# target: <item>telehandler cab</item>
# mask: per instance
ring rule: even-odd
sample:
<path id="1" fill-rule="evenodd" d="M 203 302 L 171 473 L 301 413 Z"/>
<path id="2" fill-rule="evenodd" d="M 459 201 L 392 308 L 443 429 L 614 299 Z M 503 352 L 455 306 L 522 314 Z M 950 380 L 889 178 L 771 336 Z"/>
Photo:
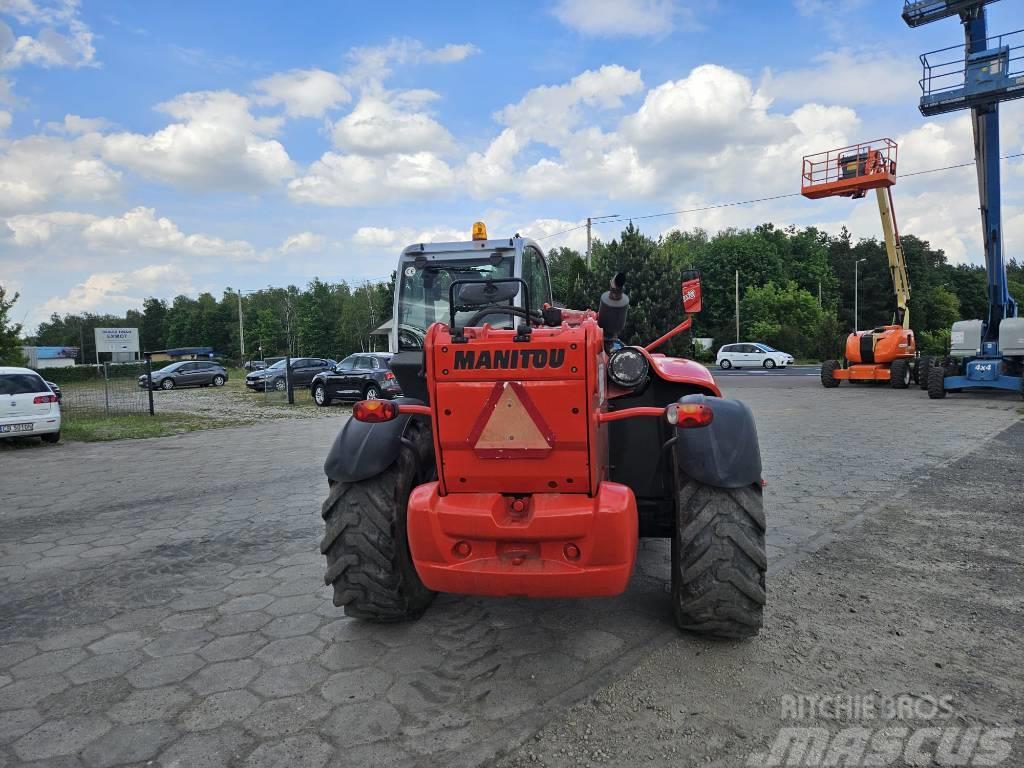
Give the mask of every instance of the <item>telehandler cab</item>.
<path id="1" fill-rule="evenodd" d="M 759 632 L 765 600 L 765 524 L 759 447 L 752 412 L 740 401 L 723 398 L 708 369 L 694 362 L 657 354 L 653 349 L 688 328 L 701 303 L 699 273 L 685 272 L 682 284 L 683 322 L 645 348 L 619 342 L 629 302 L 620 273 L 600 299 L 598 312 L 562 309 L 552 305 L 548 271 L 540 246 L 525 237 L 491 240 L 478 222 L 471 242 L 412 245 L 402 252 L 397 273 L 392 342 L 397 350 L 390 363 L 406 396 L 390 401 L 361 401 L 337 437 L 325 464 L 330 491 L 321 511 L 327 528 L 321 544 L 336 605 L 353 617 L 385 622 L 419 618 L 438 591 L 477 595 L 543 597 L 595 597 L 621 594 L 629 583 L 640 537 L 671 537 L 671 599 L 679 628 L 717 637 L 744 638 Z"/>

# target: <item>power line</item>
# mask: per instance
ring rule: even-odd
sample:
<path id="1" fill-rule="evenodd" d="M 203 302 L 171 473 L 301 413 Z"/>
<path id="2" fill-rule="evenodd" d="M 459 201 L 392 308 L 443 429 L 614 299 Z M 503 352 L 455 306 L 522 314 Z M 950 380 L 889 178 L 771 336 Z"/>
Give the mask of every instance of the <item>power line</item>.
<path id="1" fill-rule="evenodd" d="M 740 206 L 801 196 L 801 193 L 790 193 L 779 195 L 745 200 L 720 203 L 694 208 L 619 218 L 633 221 L 688 214 L 730 207 Z M 951 170 L 975 165 L 975 161 L 908 173 L 901 173 L 899 177 L 904 178 Z M 588 225 L 585 223 L 537 238 L 538 241 L 565 234 L 584 228 Z M 999 160 L 1006 160 L 1020 157 L 1024 157 L 1024 152 L 1001 156 Z"/>

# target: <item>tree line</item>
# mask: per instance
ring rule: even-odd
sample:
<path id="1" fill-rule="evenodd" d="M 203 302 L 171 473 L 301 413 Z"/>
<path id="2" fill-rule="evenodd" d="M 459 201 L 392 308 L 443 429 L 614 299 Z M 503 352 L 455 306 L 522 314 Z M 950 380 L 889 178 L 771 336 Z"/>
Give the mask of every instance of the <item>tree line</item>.
<path id="1" fill-rule="evenodd" d="M 617 239 L 594 245 L 589 269 L 580 254 L 566 247 L 549 251 L 554 294 L 569 306 L 596 306 L 596 300 L 614 271 L 626 272 L 631 305 L 624 341 L 636 344 L 652 341 L 681 320 L 680 278 L 684 269 L 700 269 L 703 287 L 703 311 L 696 317 L 690 338 L 675 339 L 662 351 L 691 355 L 691 338 L 713 338 L 713 348 L 738 340 L 764 342 L 799 357 L 822 359 L 841 357 L 845 336 L 854 329 L 855 281 L 858 287 L 857 316 L 860 330 L 893 323 L 895 300 L 884 242 L 874 238 L 854 240 L 846 229 L 834 236 L 812 227 L 780 229 L 769 223 L 745 230 L 729 229 L 710 236 L 705 230 L 673 231 L 657 239 L 646 236 L 630 223 Z M 914 236 L 901 237 L 911 285 L 910 322 L 923 352 L 942 355 L 948 350 L 949 328 L 955 320 L 985 317 L 987 309 L 986 273 L 982 267 L 949 264 L 943 251 Z M 1011 259 L 1007 267 L 1011 294 L 1024 298 L 1024 263 Z M 739 276 L 739 339 L 736 327 L 736 272 Z"/>
<path id="2" fill-rule="evenodd" d="M 643 343 L 656 338 L 681 320 L 680 277 L 685 268 L 702 271 L 705 310 L 696 317 L 691 338 L 712 337 L 714 348 L 736 340 L 734 279 L 739 271 L 740 340 L 765 342 L 799 357 L 823 359 L 840 356 L 843 338 L 854 326 L 854 270 L 858 269 L 858 321 L 861 329 L 892 322 L 894 298 L 884 243 L 874 238 L 854 240 L 846 230 L 834 236 L 811 227 L 780 229 L 769 223 L 745 230 L 729 229 L 710 236 L 705 230 L 673 231 L 656 239 L 643 234 L 631 222 L 615 240 L 594 243 L 590 267 L 579 252 L 563 247 L 548 251 L 554 299 L 572 308 L 594 307 L 613 272 L 625 271 L 632 306 L 623 339 L 628 343 Z M 315 279 L 304 287 L 269 288 L 241 295 L 241 308 L 247 358 L 288 354 L 341 358 L 354 352 L 386 348 L 386 340 L 370 333 L 391 316 L 394 275 L 389 281 L 356 285 Z M 94 327 L 138 326 L 143 351 L 207 345 L 229 360 L 240 359 L 239 294 L 227 287 L 219 298 L 209 293 L 166 300 L 148 297 L 139 308 L 122 315 L 82 313 L 54 314 L 23 342 L 37 345 L 81 347 L 84 362 L 95 360 Z M 943 252 L 911 234 L 901 238 L 911 281 L 910 319 L 922 351 L 942 355 L 948 347 L 949 328 L 956 319 L 984 317 L 987 305 L 986 277 L 982 267 L 949 264 Z M 3 359 L 13 360 L 20 331 L 5 319 L 14 299 L 0 290 L 0 342 L 4 342 Z M 1011 259 L 1008 269 L 1011 293 L 1024 298 L 1024 263 Z M 693 351 L 688 338 L 675 339 L 662 351 L 688 355 Z"/>

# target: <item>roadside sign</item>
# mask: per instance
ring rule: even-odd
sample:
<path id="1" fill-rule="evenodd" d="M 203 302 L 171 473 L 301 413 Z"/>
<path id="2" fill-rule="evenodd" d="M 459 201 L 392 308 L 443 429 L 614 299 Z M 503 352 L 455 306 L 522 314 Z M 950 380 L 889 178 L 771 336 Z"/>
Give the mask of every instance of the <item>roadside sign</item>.
<path id="1" fill-rule="evenodd" d="M 94 328 L 95 340 L 97 354 L 102 353 L 139 353 L 140 349 L 138 328 Z"/>

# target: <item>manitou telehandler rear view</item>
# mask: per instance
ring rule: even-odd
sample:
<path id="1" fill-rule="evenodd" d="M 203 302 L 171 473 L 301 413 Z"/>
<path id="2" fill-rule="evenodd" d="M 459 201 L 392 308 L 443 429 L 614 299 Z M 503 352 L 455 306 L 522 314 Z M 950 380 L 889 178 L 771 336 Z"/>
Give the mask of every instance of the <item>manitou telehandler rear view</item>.
<path id="1" fill-rule="evenodd" d="M 492 241 L 478 222 L 471 242 L 413 245 L 404 250 L 397 269 L 392 366 L 406 395 L 393 401 L 360 401 L 334 443 L 325 465 L 331 491 L 322 508 L 327 529 L 321 545 L 335 602 L 350 616 L 383 622 L 419 618 L 438 591 L 475 595 L 573 598 L 617 595 L 627 589 L 641 536 L 672 539 L 671 575 L 673 612 L 680 628 L 714 636 L 743 638 L 759 632 L 765 600 L 765 535 L 760 456 L 753 416 L 743 403 L 723 398 L 709 371 L 695 362 L 659 355 L 653 349 L 687 328 L 702 302 L 698 273 L 682 275 L 683 322 L 647 347 L 625 346 L 617 339 L 625 325 L 629 299 L 620 273 L 600 299 L 598 312 L 553 307 L 547 268 L 540 246 L 520 236 Z"/>
<path id="2" fill-rule="evenodd" d="M 810 199 L 840 196 L 859 199 L 874 190 L 881 220 L 888 261 L 893 283 L 896 305 L 892 324 L 863 331 L 856 329 L 847 338 L 844 351 L 845 361 L 827 360 L 821 365 L 821 383 L 827 388 L 835 388 L 844 380 L 854 382 L 888 382 L 894 388 L 904 389 L 919 378 L 915 338 L 910 328 L 908 307 L 910 287 L 906 264 L 896 222 L 891 189 L 896 180 L 897 144 L 888 138 L 806 156 L 803 160 L 801 194 Z"/>

